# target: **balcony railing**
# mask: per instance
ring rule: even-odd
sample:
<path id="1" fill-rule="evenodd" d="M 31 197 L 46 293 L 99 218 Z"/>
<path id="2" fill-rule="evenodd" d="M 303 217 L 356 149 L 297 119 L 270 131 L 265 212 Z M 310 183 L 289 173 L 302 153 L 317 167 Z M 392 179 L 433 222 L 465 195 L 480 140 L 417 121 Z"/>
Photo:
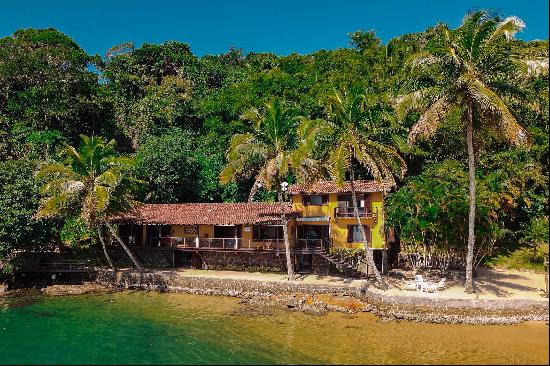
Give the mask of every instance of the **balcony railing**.
<path id="1" fill-rule="evenodd" d="M 284 239 L 252 239 L 254 240 L 239 238 L 205 238 L 173 237 L 161 237 L 159 238 L 150 238 L 147 245 L 154 247 L 192 248 L 211 249 L 232 249 L 255 250 L 285 250 Z M 124 237 L 123 240 L 127 241 L 128 237 Z"/>
<path id="2" fill-rule="evenodd" d="M 330 240 L 328 239 L 297 239 L 296 246 L 297 249 L 305 250 L 316 249 L 328 249 L 330 246 Z"/>
<path id="3" fill-rule="evenodd" d="M 159 237 L 157 238 L 150 238 L 145 241 L 145 245 L 150 247 L 179 248 L 221 249 L 236 250 L 268 250 L 278 251 L 285 250 L 284 239 L 256 239 L 230 238 L 209 238 L 175 237 Z M 328 248 L 329 244 L 329 239 L 299 239 L 295 241 L 291 239 L 290 242 L 291 248 L 302 249 L 315 249 Z M 139 246 L 142 244 L 136 242 L 135 238 L 125 236 L 120 237 L 125 243 Z M 112 244 L 116 244 L 115 240 Z"/>
<path id="4" fill-rule="evenodd" d="M 150 246 L 168 247 L 191 248 L 226 249 L 237 249 L 242 246 L 243 240 L 242 238 L 200 238 L 178 237 L 159 237 L 159 238 L 150 238 Z"/>
<path id="5" fill-rule="evenodd" d="M 351 218 L 355 217 L 354 208 L 352 207 L 335 207 L 334 212 L 334 217 L 339 218 Z M 368 210 L 365 208 L 358 208 L 360 218 L 373 218 L 376 220 L 378 216 L 378 210 L 376 207 L 373 212 L 372 210 Z"/>

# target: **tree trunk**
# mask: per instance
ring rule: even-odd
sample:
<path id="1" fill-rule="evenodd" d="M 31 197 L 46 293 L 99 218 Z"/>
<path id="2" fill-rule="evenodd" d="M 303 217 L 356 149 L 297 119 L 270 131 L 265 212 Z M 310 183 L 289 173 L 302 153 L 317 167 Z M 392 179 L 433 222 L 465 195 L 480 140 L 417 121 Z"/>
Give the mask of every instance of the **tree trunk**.
<path id="1" fill-rule="evenodd" d="M 97 225 L 96 227 L 98 231 L 98 236 L 103 248 L 104 254 L 111 269 L 116 270 L 116 269 L 108 253 L 105 243 L 102 233 L 102 230 L 101 225 Z"/>
<path id="2" fill-rule="evenodd" d="M 372 249 L 368 245 L 365 232 L 359 214 L 354 183 L 354 172 L 352 167 L 350 171 L 350 178 L 352 198 L 353 203 L 354 215 L 356 219 L 360 231 L 361 239 L 364 244 L 367 260 L 368 266 L 372 268 L 374 274 L 381 289 L 385 290 L 387 287 L 383 279 L 374 262 Z"/>
<path id="3" fill-rule="evenodd" d="M 107 222 L 106 225 L 108 228 L 111 234 L 116 238 L 118 242 L 123 248 L 131 259 L 134 264 L 139 271 L 143 271 L 143 268 L 139 260 L 132 252 L 124 243 L 117 233 L 116 231 L 111 224 Z"/>
<path id="4" fill-rule="evenodd" d="M 467 138 L 468 156 L 469 178 L 469 221 L 466 263 L 466 280 L 465 289 L 466 293 L 471 293 L 475 292 L 473 285 L 473 266 L 475 238 L 475 216 L 476 204 L 475 181 L 474 149 L 473 146 L 473 125 L 472 106 L 470 101 L 467 107 Z"/>
<path id="5" fill-rule="evenodd" d="M 254 197 L 258 189 L 258 183 L 256 179 L 250 191 L 248 199 L 248 202 L 253 202 Z"/>
<path id="6" fill-rule="evenodd" d="M 278 194 L 278 199 L 280 204 L 281 212 L 281 220 L 283 227 L 283 233 L 285 248 L 287 271 L 288 280 L 291 281 L 295 279 L 294 269 L 292 261 L 290 248 L 290 244 L 288 236 L 288 221 L 285 213 L 284 206 L 283 195 L 281 190 L 279 187 Z"/>

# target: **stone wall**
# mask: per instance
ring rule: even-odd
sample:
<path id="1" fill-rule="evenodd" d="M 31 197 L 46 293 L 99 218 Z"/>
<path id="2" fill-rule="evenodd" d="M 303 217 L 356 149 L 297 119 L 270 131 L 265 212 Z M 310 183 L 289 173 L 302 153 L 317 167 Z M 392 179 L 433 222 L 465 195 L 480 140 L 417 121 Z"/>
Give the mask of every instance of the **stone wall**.
<path id="1" fill-rule="evenodd" d="M 286 261 L 284 253 L 264 252 L 200 252 L 200 254 L 206 267 L 202 268 L 215 269 L 246 270 L 255 270 L 265 272 L 278 272 L 282 273 L 286 272 Z"/>
<path id="2" fill-rule="evenodd" d="M 312 294 L 335 294 L 353 296 L 361 295 L 358 289 L 348 286 L 309 284 L 297 282 L 263 281 L 246 279 L 242 280 L 226 278 L 180 276 L 177 272 L 167 271 L 160 271 L 139 273 L 134 271 L 122 271 L 114 272 L 109 270 L 98 273 L 97 282 L 104 285 L 128 289 L 138 289 L 199 294 L 243 297 L 273 294 L 295 293 Z"/>

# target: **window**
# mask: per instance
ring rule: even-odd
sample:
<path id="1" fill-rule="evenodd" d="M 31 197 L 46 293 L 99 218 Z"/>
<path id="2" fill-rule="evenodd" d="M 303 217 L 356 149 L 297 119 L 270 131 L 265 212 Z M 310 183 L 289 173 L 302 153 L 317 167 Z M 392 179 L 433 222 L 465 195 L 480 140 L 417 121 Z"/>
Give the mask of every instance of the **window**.
<path id="1" fill-rule="evenodd" d="M 304 195 L 303 198 L 303 202 L 304 206 L 310 206 L 308 205 L 317 206 L 327 205 L 328 203 L 328 195 Z"/>
<path id="2" fill-rule="evenodd" d="M 329 225 L 298 225 L 298 239 L 329 239 Z"/>
<path id="3" fill-rule="evenodd" d="M 362 242 L 362 239 L 360 231 L 358 225 L 348 225 L 348 235 L 347 242 L 349 243 L 353 243 Z M 371 241 L 371 231 L 369 226 L 365 225 L 363 225 L 367 242 L 370 243 Z"/>
<path id="4" fill-rule="evenodd" d="M 253 225 L 253 240 L 270 240 L 283 239 L 283 227 L 280 225 Z"/>
<path id="5" fill-rule="evenodd" d="M 338 207 L 353 207 L 352 195 L 347 193 L 345 194 L 338 194 L 337 199 L 338 203 Z M 366 204 L 369 199 L 368 194 L 358 193 L 356 194 L 357 204 L 357 205 L 359 209 L 365 208 Z"/>
<path id="6" fill-rule="evenodd" d="M 172 233 L 171 226 L 169 225 L 162 225 L 160 228 L 160 236 L 163 237 L 170 237 Z"/>
<path id="7" fill-rule="evenodd" d="M 214 238 L 233 238 L 238 237 L 238 238 L 242 237 L 241 226 L 242 225 L 234 226 L 225 226 L 219 225 L 221 226 L 214 226 Z"/>

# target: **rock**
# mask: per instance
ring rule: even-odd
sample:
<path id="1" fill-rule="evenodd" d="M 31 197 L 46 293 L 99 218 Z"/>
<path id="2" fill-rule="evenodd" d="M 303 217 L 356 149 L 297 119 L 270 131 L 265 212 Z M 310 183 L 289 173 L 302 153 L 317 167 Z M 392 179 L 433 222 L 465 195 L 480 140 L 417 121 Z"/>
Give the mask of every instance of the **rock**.
<path id="1" fill-rule="evenodd" d="M 88 283 L 90 282 L 79 285 L 54 285 L 41 289 L 44 294 L 54 296 L 77 295 L 92 293 L 108 292 L 113 290 L 105 286 L 94 283 Z"/>

